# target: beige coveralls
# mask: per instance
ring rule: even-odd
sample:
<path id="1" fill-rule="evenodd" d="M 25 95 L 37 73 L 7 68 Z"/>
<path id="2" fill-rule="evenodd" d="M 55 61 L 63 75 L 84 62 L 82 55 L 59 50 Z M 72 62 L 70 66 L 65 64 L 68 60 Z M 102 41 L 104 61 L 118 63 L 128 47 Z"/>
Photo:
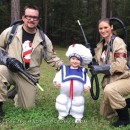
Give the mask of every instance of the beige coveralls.
<path id="1" fill-rule="evenodd" d="M 125 107 L 126 106 L 125 97 L 126 96 L 129 94 L 130 94 L 130 70 L 128 70 L 127 65 L 127 59 L 122 56 L 122 54 L 127 54 L 126 45 L 123 40 L 118 37 L 116 37 L 113 42 L 112 49 L 112 51 L 110 51 L 110 56 L 109 60 L 110 66 L 110 72 L 111 76 L 106 76 L 104 77 L 102 82 L 103 92 L 103 100 L 101 104 L 100 113 L 102 115 L 105 117 L 109 118 L 115 115 L 115 109 L 120 109 Z M 100 59 L 101 57 L 103 44 L 102 43 L 98 43 L 100 44 L 97 44 L 97 48 L 95 50 L 95 54 L 97 61 L 99 64 L 103 64 L 101 60 Z M 115 54 L 120 54 L 119 56 L 115 56 Z"/>
<path id="2" fill-rule="evenodd" d="M 0 101 L 6 101 L 7 90 L 7 86 L 13 84 L 17 87 L 18 91 L 18 106 L 25 108 L 29 108 L 35 105 L 36 86 L 28 79 L 23 75 L 19 73 L 14 73 L 10 71 L 9 71 L 7 67 L 3 65 L 0 65 Z M 40 66 L 42 62 L 43 54 L 44 54 L 43 45 L 40 43 L 43 41 L 40 36 L 39 30 L 37 29 L 32 45 L 33 50 L 32 51 L 31 56 L 30 67 L 26 70 L 33 78 L 38 79 L 40 78 Z M 11 44 L 9 45 L 8 54 L 9 57 L 15 58 L 25 65 L 24 64 L 22 57 L 22 25 L 19 25 L 17 31 L 13 40 Z M 57 57 L 55 52 L 53 52 L 53 47 L 51 42 L 49 38 L 45 35 L 46 47 L 47 45 L 46 52 L 46 57 L 45 61 L 49 64 L 54 67 L 59 67 L 59 66 L 64 63 Z M 5 42 L 6 42 L 10 32 L 11 28 L 12 27 L 9 27 L 1 33 L 0 38 L 0 48 L 5 49 Z"/>

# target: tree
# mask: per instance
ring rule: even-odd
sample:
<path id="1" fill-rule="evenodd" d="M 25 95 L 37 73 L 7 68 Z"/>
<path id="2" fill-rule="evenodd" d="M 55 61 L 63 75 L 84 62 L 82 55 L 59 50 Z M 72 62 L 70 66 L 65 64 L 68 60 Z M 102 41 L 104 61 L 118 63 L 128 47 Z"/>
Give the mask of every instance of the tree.
<path id="1" fill-rule="evenodd" d="M 30 5 L 34 4 L 38 6 L 40 10 L 40 18 L 41 16 L 40 24 L 44 31 L 49 37 L 53 42 L 53 44 L 59 44 L 57 45 L 67 46 L 73 42 L 74 39 L 76 41 L 75 42 L 84 44 L 84 39 L 83 39 L 81 31 L 77 23 L 77 20 L 81 20 L 80 21 L 86 34 L 86 36 L 91 45 L 95 45 L 99 39 L 97 25 L 97 23 L 100 18 L 108 17 L 116 17 L 120 18 L 124 22 L 127 27 L 129 33 L 128 38 L 130 43 L 130 18 L 129 13 L 130 15 L 130 10 L 129 6 L 130 4 L 130 0 L 93 0 L 95 1 L 89 0 L 37 0 L 0 0 L 0 17 L 1 15 L 0 26 L 1 24 L 0 32 L 10 25 L 10 21 L 13 21 L 20 18 L 21 13 L 20 9 L 23 9 L 26 4 Z M 11 16 L 10 13 L 10 9 L 11 11 Z"/>
<path id="2" fill-rule="evenodd" d="M 43 7 L 44 11 L 43 9 L 44 15 L 44 31 L 46 34 L 47 30 L 47 0 L 43 0 Z"/>
<path id="3" fill-rule="evenodd" d="M 0 0 L 0 15 L 1 21 L 0 19 L 0 24 L 1 28 L 0 26 L 0 32 L 1 32 L 7 27 L 10 25 L 10 21 L 11 17 L 10 12 L 11 8 L 10 10 L 10 2 L 7 0 Z"/>
<path id="4" fill-rule="evenodd" d="M 107 0 L 102 0 L 101 9 L 101 18 L 106 18 L 107 10 Z"/>
<path id="5" fill-rule="evenodd" d="M 19 19 L 20 17 L 20 0 L 11 0 L 11 22 L 12 22 Z"/>

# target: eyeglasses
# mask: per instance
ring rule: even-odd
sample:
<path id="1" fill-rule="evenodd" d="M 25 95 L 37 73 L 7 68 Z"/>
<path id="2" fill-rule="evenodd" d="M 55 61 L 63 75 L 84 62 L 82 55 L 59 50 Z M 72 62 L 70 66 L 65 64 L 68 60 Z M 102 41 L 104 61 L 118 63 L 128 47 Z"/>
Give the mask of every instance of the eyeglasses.
<path id="1" fill-rule="evenodd" d="M 39 17 L 35 16 L 24 15 L 26 16 L 24 17 L 28 20 L 34 19 L 32 20 L 37 21 L 39 20 Z"/>

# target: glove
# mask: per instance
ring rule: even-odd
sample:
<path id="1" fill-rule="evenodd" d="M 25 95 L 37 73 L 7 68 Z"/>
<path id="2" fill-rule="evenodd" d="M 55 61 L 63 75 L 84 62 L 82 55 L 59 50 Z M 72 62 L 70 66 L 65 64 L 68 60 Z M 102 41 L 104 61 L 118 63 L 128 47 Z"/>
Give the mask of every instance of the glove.
<path id="1" fill-rule="evenodd" d="M 20 72 L 20 70 L 24 70 L 24 67 L 22 63 L 21 62 L 14 58 L 7 58 L 6 63 L 7 68 L 11 71 L 14 72 Z"/>
<path id="2" fill-rule="evenodd" d="M 108 64 L 104 65 L 91 65 L 90 70 L 90 71 L 92 75 L 97 75 L 95 74 L 101 73 L 106 75 L 110 75 L 110 70 L 109 72 L 110 68 L 110 65 Z"/>
<path id="3" fill-rule="evenodd" d="M 22 63 L 16 59 L 14 58 L 7 58 L 6 65 L 9 70 L 13 72 L 21 72 L 23 74 L 36 85 L 37 82 L 38 84 L 38 81 L 30 76 L 24 69 L 24 67 Z"/>

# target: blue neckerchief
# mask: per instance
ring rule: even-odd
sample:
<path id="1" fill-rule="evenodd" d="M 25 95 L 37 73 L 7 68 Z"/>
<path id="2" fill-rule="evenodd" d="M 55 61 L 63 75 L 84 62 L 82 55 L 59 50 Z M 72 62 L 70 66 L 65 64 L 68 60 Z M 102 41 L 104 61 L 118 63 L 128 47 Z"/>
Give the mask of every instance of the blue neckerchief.
<path id="1" fill-rule="evenodd" d="M 62 82 L 68 81 L 71 80 L 77 80 L 83 83 L 86 83 L 86 77 L 87 69 L 86 68 L 78 67 L 78 69 L 71 69 L 70 66 L 64 65 L 61 67 L 62 78 Z"/>

